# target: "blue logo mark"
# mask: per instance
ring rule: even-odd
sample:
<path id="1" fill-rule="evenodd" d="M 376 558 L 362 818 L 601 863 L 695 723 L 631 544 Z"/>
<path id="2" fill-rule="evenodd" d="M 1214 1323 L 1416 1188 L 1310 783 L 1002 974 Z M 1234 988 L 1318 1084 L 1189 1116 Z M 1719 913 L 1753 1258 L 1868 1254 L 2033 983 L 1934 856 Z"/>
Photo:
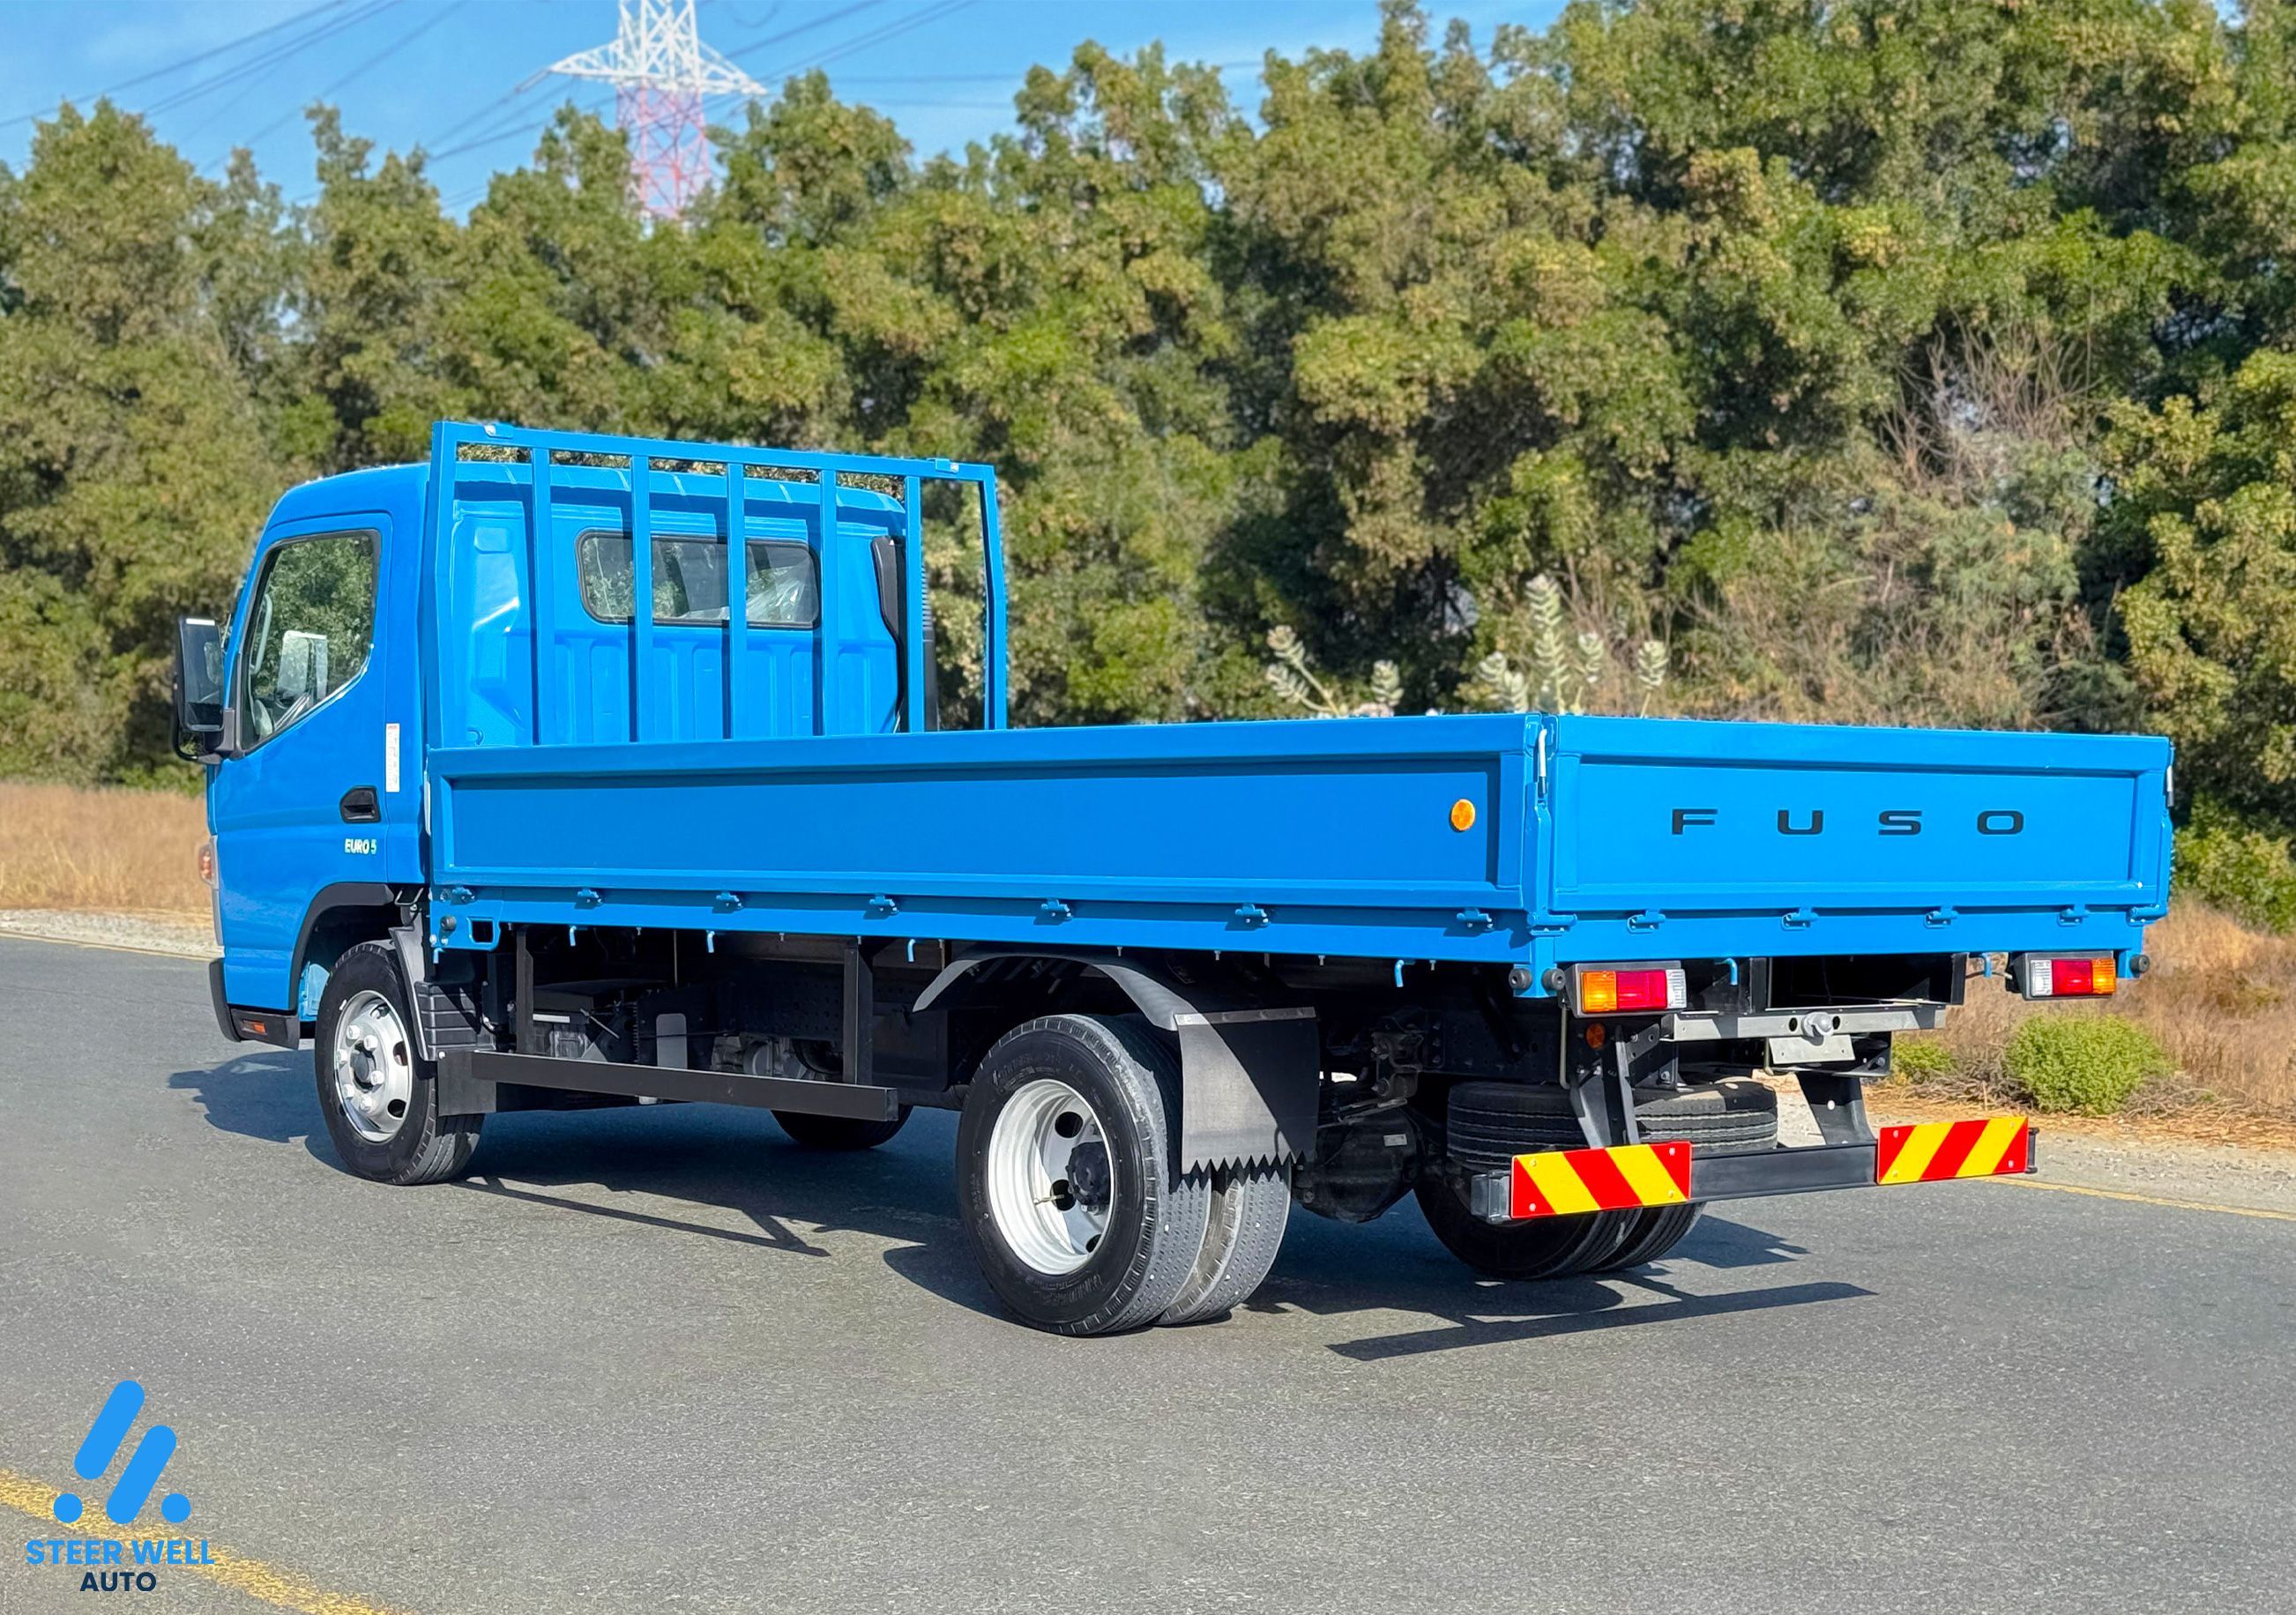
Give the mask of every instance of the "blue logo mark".
<path id="1" fill-rule="evenodd" d="M 170 1428 L 155 1424 L 145 1431 L 105 1501 L 105 1513 L 113 1522 L 125 1526 L 135 1521 L 176 1447 L 177 1439 Z M 100 1479 L 117 1455 L 145 1398 L 141 1383 L 128 1380 L 116 1385 L 93 1422 L 73 1461 L 76 1472 L 86 1480 Z M 65 1492 L 56 1498 L 53 1510 L 58 1521 L 69 1524 L 80 1519 L 84 1505 L 78 1495 Z M 173 1492 L 162 1499 L 160 1512 L 168 1522 L 182 1523 L 192 1511 L 188 1497 Z"/>

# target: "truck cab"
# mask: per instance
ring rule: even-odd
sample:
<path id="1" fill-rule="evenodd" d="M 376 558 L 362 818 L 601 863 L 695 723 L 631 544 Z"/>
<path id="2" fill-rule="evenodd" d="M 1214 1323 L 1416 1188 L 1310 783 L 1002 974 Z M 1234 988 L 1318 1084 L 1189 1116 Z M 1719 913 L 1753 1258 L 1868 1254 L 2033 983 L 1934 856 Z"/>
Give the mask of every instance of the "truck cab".
<path id="1" fill-rule="evenodd" d="M 635 631 L 629 474 L 607 468 L 560 466 L 553 529 L 567 566 L 535 569 L 522 524 L 531 487 L 511 480 L 455 504 L 443 568 L 425 567 L 431 466 L 414 463 L 333 476 L 290 491 L 266 521 L 228 625 L 187 621 L 178 667 L 211 669 L 185 734 L 209 773 L 207 802 L 216 873 L 217 1013 L 228 1030 L 288 1045 L 313 1020 L 327 968 L 345 946 L 398 922 L 425 884 L 422 748 L 425 682 L 456 685 L 457 741 L 476 746 L 530 735 L 539 720 L 569 743 L 720 737 L 730 704 L 742 704 L 745 734 L 896 733 L 907 720 L 902 648 L 906 535 L 897 501 L 864 487 L 841 486 L 826 546 L 816 482 L 751 478 L 741 581 L 750 653 L 732 676 L 724 652 L 730 593 L 721 473 L 664 475 L 650 512 L 651 621 Z M 537 687 L 532 646 L 537 589 L 564 649 L 553 688 Z M 422 633 L 426 586 L 435 587 L 476 629 L 442 646 Z M 922 726 L 937 728 L 939 696 L 926 615 Z M 635 685 L 645 702 L 596 700 L 592 690 Z M 839 603 L 826 631 L 820 618 L 825 592 Z M 824 564 L 844 586 L 823 590 Z"/>

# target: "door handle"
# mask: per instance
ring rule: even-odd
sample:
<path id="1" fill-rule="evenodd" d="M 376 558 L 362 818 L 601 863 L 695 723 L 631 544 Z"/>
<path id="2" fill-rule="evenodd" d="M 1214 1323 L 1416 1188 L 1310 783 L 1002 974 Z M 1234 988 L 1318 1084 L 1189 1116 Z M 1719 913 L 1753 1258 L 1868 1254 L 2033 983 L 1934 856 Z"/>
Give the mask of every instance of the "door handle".
<path id="1" fill-rule="evenodd" d="M 381 816 L 376 791 L 373 786 L 358 786 L 347 791 L 341 798 L 339 806 L 340 818 L 347 823 L 361 824 L 379 822 Z"/>

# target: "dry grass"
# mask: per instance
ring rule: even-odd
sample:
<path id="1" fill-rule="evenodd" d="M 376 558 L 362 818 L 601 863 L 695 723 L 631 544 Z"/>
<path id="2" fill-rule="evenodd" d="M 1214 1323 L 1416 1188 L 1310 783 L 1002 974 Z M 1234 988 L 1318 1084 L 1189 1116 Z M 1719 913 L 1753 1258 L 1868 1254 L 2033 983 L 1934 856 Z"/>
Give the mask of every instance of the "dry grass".
<path id="1" fill-rule="evenodd" d="M 197 850 L 206 832 L 200 799 L 165 792 L 78 789 L 70 786 L 0 783 L 0 908 L 48 908 L 205 916 L 209 895 L 197 875 Z"/>
<path id="2" fill-rule="evenodd" d="M 2124 1014 L 2148 1031 L 2174 1062 L 2177 1075 L 2140 1087 L 2128 1108 L 2132 1114 L 2231 1119 L 2241 1114 L 2296 1120 L 2296 940 L 2257 932 L 2208 907 L 2185 902 L 2147 937 L 2156 970 L 2139 980 L 2126 982 L 2111 1005 L 2030 1004 L 2009 993 L 1999 981 L 1972 980 L 1965 1005 L 1950 1015 L 1938 1040 L 1953 1056 L 1953 1073 L 1922 1083 L 1925 1092 L 1959 1090 L 1980 1104 L 2004 1098 L 2003 1052 L 2019 1023 L 2031 1015 Z"/>

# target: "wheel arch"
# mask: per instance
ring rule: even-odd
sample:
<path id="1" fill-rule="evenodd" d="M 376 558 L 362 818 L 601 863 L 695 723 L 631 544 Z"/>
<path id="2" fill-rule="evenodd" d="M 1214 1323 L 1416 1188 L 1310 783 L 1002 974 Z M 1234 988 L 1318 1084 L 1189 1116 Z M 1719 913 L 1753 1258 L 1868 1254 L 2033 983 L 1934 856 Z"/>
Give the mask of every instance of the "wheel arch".
<path id="1" fill-rule="evenodd" d="M 1188 957 L 1183 971 L 1163 955 L 1119 955 L 1114 949 L 1055 949 L 1005 945 L 979 945 L 962 950 L 917 996 L 912 1013 L 956 1010 L 984 1002 L 996 985 L 995 963 L 1006 961 L 1063 963 L 1116 988 L 1152 1025 L 1177 1037 L 1181 1056 L 1182 1119 L 1179 1163 L 1184 1171 L 1257 1164 L 1282 1165 L 1309 1153 L 1316 1125 L 1322 1062 L 1316 1015 L 1311 1005 L 1271 997 L 1266 988 L 1211 961 Z"/>
<path id="2" fill-rule="evenodd" d="M 404 889 L 380 882 L 335 882 L 321 889 L 312 898 L 299 930 L 288 979 L 290 1007 L 299 1018 L 305 998 L 303 983 L 308 965 L 316 964 L 330 973 L 345 952 L 362 942 L 389 940 L 394 929 L 403 927 L 412 898 Z"/>

